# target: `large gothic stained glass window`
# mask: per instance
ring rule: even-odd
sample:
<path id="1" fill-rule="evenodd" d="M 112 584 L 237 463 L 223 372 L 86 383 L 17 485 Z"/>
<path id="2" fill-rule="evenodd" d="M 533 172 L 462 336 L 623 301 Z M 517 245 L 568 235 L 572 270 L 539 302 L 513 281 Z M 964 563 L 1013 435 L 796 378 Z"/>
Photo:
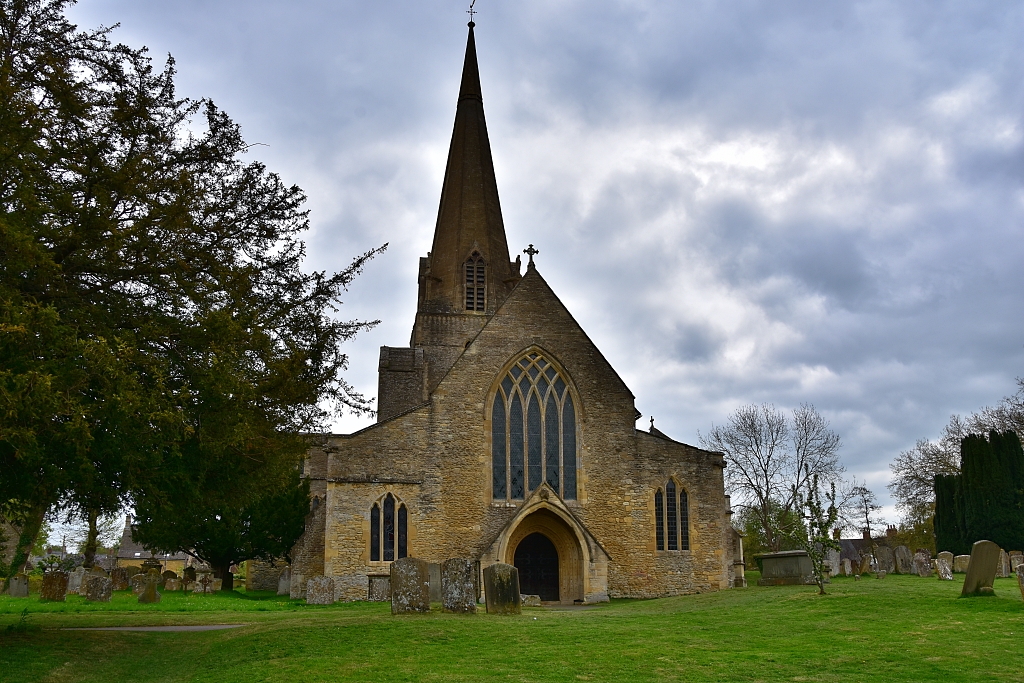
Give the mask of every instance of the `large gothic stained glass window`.
<path id="1" fill-rule="evenodd" d="M 374 503 L 371 508 L 370 515 L 370 560 L 375 562 L 380 561 L 390 562 L 407 556 L 408 548 L 408 507 L 389 492 L 382 500 Z"/>
<path id="2" fill-rule="evenodd" d="M 551 364 L 538 353 L 530 353 L 516 363 L 502 379 L 494 399 L 491 416 L 492 440 L 492 495 L 495 500 L 523 499 L 544 481 L 567 500 L 576 499 L 576 473 L 577 461 L 576 410 L 565 380 Z"/>

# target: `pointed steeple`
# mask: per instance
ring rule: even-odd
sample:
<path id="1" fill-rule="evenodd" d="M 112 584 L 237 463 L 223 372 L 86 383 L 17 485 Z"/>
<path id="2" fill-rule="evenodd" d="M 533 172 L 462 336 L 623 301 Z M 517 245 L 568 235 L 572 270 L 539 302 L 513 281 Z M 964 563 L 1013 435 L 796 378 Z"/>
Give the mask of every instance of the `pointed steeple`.
<path id="1" fill-rule="evenodd" d="M 471 21 L 455 120 L 431 252 L 421 265 L 421 285 L 418 309 L 420 313 L 480 315 L 492 313 L 509 292 L 518 277 L 518 269 L 510 262 L 484 113 L 473 26 Z M 467 310 L 466 263 L 472 259 L 482 260 L 485 274 L 486 301 Z"/>

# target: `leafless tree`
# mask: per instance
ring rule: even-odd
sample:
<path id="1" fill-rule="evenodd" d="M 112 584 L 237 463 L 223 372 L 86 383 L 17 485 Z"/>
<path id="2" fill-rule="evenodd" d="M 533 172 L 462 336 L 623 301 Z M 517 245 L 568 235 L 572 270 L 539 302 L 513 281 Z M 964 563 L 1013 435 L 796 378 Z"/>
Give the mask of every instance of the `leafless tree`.
<path id="1" fill-rule="evenodd" d="M 782 541 L 791 531 L 788 527 L 800 522 L 799 492 L 805 489 L 808 481 L 815 476 L 825 486 L 840 482 L 844 470 L 837 455 L 842 441 L 812 405 L 804 404 L 794 410 L 790 418 L 770 404 L 741 406 L 731 415 L 725 425 L 713 426 L 707 434 L 697 433 L 703 448 L 723 453 L 727 461 L 726 476 L 727 487 L 737 506 L 748 508 L 762 526 L 768 546 L 773 550 L 778 550 Z"/>
<path id="2" fill-rule="evenodd" d="M 873 539 L 874 533 L 872 526 L 875 530 L 885 525 L 885 520 L 878 514 L 882 507 L 878 504 L 876 494 L 866 486 L 865 482 L 859 483 L 854 479 L 850 485 L 844 492 L 844 501 L 840 509 L 840 516 L 844 527 L 859 532 L 867 532 Z"/>

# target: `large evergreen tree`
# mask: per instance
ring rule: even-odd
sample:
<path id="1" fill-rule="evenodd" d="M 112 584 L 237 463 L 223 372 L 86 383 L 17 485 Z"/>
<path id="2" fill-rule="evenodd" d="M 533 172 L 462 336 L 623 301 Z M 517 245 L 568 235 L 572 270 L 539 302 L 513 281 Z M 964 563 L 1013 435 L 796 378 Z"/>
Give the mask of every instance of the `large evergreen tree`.
<path id="1" fill-rule="evenodd" d="M 949 551 L 957 555 L 969 553 L 969 547 L 966 541 L 966 533 L 964 528 L 961 475 L 948 475 L 940 474 L 935 476 L 935 502 L 934 525 L 936 551 Z"/>

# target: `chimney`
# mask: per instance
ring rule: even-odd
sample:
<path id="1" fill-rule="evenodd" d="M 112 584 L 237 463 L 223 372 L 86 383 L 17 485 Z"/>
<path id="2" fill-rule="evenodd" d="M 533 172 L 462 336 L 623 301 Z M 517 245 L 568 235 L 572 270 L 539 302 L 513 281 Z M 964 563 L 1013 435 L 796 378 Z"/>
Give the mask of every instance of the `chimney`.
<path id="1" fill-rule="evenodd" d="M 869 531 L 865 529 L 863 532 L 863 540 L 867 541 L 871 541 L 872 539 L 871 535 Z"/>

